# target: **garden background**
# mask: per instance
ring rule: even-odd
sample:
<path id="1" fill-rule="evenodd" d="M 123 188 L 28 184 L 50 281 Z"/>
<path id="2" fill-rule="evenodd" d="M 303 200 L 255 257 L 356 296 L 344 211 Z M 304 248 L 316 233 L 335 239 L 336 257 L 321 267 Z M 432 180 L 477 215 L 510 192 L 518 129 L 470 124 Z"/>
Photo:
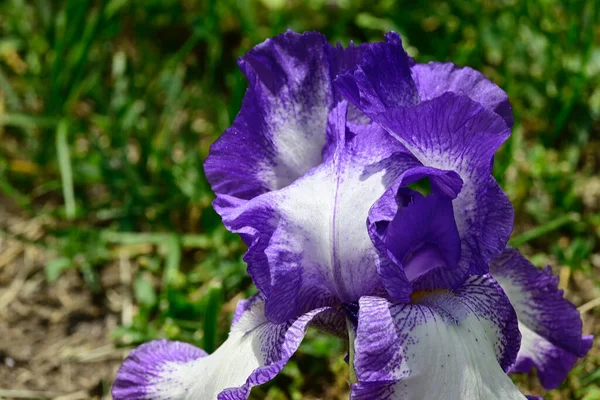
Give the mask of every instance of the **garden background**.
<path id="1" fill-rule="evenodd" d="M 321 30 L 332 42 L 379 41 L 389 29 L 401 33 L 409 54 L 419 62 L 450 61 L 480 70 L 509 93 L 516 121 L 513 133 L 495 159 L 494 174 L 516 207 L 516 226 L 511 240 L 540 267 L 551 263 L 569 299 L 581 308 L 586 333 L 600 334 L 600 5 L 596 0 L 479 0 L 475 1 L 243 0 L 70 0 L 2 0 L 0 12 L 0 398 L 108 398 L 115 370 L 131 346 L 159 337 L 189 341 L 211 352 L 225 339 L 236 301 L 254 292 L 241 257 L 245 249 L 237 237 L 225 231 L 210 204 L 213 196 L 201 169 L 210 145 L 237 115 L 247 83 L 236 66 L 236 59 L 257 43 L 286 30 Z M 348 392 L 344 342 L 311 332 L 294 359 L 274 381 L 253 391 L 252 399 L 345 399 Z M 557 399 L 600 399 L 600 347 L 598 343 L 558 390 L 546 394 L 534 378 L 514 377 L 525 392 Z"/>

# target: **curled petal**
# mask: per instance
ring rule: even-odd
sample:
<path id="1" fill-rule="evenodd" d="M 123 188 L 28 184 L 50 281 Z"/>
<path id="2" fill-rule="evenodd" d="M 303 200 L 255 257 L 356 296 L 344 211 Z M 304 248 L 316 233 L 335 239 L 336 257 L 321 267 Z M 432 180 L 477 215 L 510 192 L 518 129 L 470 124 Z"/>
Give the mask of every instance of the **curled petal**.
<path id="1" fill-rule="evenodd" d="M 284 366 L 300 344 L 311 321 L 317 317 L 327 319 L 326 314 L 338 312 L 332 309 L 324 308 L 314 310 L 299 317 L 281 324 L 269 323 L 264 314 L 264 303 L 260 299 L 253 302 L 252 307 L 246 311 L 233 326 L 228 339 L 211 356 L 189 344 L 164 340 L 159 340 L 147 343 L 132 351 L 119 370 L 113 388 L 112 393 L 114 400 L 215 400 L 244 400 L 248 398 L 251 388 L 271 380 Z"/>
<path id="2" fill-rule="evenodd" d="M 315 32 L 297 33 L 288 31 L 256 46 L 240 59 L 238 63 L 249 83 L 240 111 L 231 127 L 225 131 L 212 146 L 204 167 L 205 173 L 216 194 L 248 200 L 260 194 L 285 187 L 322 161 L 322 154 L 326 150 L 326 128 L 328 112 L 342 99 L 333 86 L 333 81 L 339 72 L 354 67 L 367 45 L 355 46 L 351 43 L 347 48 L 333 47 L 322 34 Z M 357 118 L 364 118 L 363 114 L 353 110 Z"/>
<path id="3" fill-rule="evenodd" d="M 512 112 L 512 108 L 507 95 L 503 90 L 481 73 L 469 67 L 459 67 L 452 63 L 431 62 L 426 64 L 415 64 L 411 66 L 411 73 L 420 97 L 421 101 L 429 100 L 439 96 L 446 92 L 450 92 L 467 96 L 502 117 L 510 128 L 513 124 L 514 120 Z"/>
<path id="4" fill-rule="evenodd" d="M 374 297 L 361 297 L 354 351 L 354 366 L 358 382 L 352 388 L 351 400 L 432 399 L 525 399 L 505 373 L 516 357 L 520 340 L 515 313 L 505 295 L 493 279 L 488 275 L 470 278 L 460 287 L 453 291 L 433 291 L 416 296 L 413 304 L 392 303 L 385 299 Z"/>
<path id="5" fill-rule="evenodd" d="M 467 97 L 447 93 L 432 100 L 423 102 L 413 107 L 391 109 L 373 118 L 390 132 L 424 165 L 443 170 L 451 170 L 459 174 L 463 184 L 462 189 L 453 202 L 454 214 L 461 238 L 461 268 L 475 274 L 487 273 L 487 262 L 494 256 L 502 252 L 512 231 L 514 213 L 509 200 L 491 176 L 491 162 L 493 154 L 511 132 L 500 117 Z"/>
<path id="6" fill-rule="evenodd" d="M 461 251 L 461 269 L 469 270 L 473 274 L 483 274 L 487 272 L 487 262 L 503 251 L 511 232 L 514 213 L 510 202 L 490 175 L 494 153 L 511 133 L 505 110 L 508 104 L 502 91 L 479 75 L 469 70 L 436 66 L 422 67 L 405 60 L 401 62 L 386 55 L 393 54 L 397 58 L 405 57 L 400 40 L 387 41 L 367 50 L 355 70 L 340 74 L 336 80 L 339 90 L 349 101 L 396 137 L 424 166 L 453 171 L 459 174 L 464 184 L 460 193 L 454 203 L 455 215 L 463 244 Z M 406 82 L 416 83 L 420 104 L 388 100 L 405 96 L 414 98 L 413 91 Z M 361 78 L 361 71 L 376 71 L 368 75 L 368 79 Z M 406 75 L 407 64 L 411 72 L 411 78 Z M 379 56 L 366 57 L 371 52 Z"/>
<path id="7" fill-rule="evenodd" d="M 539 270 L 515 249 L 507 248 L 502 255 L 494 259 L 490 264 L 490 272 L 502 287 L 516 310 L 519 321 L 519 328 L 523 337 L 521 348 L 518 355 L 516 364 L 511 368 L 511 372 L 529 372 L 534 366 L 538 371 L 538 376 L 543 386 L 548 389 L 556 388 L 562 383 L 578 358 L 583 357 L 592 346 L 592 336 L 582 336 L 582 323 L 580 315 L 574 305 L 564 298 L 562 290 L 558 290 L 558 278 L 552 275 L 550 269 Z"/>

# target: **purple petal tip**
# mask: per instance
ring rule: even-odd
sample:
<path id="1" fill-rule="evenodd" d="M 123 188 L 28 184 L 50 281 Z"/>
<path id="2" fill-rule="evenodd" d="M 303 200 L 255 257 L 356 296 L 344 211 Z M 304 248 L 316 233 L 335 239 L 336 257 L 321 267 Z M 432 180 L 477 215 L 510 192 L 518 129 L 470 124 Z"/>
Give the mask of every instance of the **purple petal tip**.
<path id="1" fill-rule="evenodd" d="M 199 358 L 207 356 L 206 352 L 192 345 L 183 342 L 171 341 L 165 339 L 161 339 L 146 343 L 131 351 L 119 369 L 112 390 L 112 395 L 115 400 L 125 399 L 130 400 L 139 399 L 139 400 L 152 398 L 152 388 L 156 383 L 167 364 L 179 363 L 186 363 Z"/>

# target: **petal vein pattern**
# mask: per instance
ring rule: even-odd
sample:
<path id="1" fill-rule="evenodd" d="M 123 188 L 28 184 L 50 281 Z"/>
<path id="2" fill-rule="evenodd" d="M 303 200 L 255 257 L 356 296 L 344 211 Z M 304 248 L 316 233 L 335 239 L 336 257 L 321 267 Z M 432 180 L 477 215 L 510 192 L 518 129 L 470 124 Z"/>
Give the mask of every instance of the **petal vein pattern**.
<path id="1" fill-rule="evenodd" d="M 441 95 L 446 92 L 452 92 L 458 94 L 465 95 L 501 116 L 510 128 L 514 122 L 511 105 L 505 92 L 481 73 L 469 67 L 459 67 L 452 63 L 431 62 L 426 64 L 415 64 L 410 67 L 412 76 L 417 88 L 421 101 L 432 99 Z"/>
<path id="2" fill-rule="evenodd" d="M 494 153 L 510 134 L 510 105 L 504 92 L 479 74 L 472 73 L 468 70 L 434 65 L 419 67 L 410 60 L 402 48 L 398 35 L 390 32 L 386 37 L 386 42 L 365 49 L 362 59 L 354 70 L 342 73 L 336 80 L 337 88 L 349 101 L 396 137 L 424 166 L 453 171 L 459 174 L 464 184 L 460 193 L 454 203 L 455 215 L 462 242 L 460 268 L 474 274 L 487 274 L 487 262 L 504 250 L 512 230 L 514 214 L 511 203 L 490 174 Z M 388 100 L 401 98 L 400 93 L 392 93 L 406 86 L 408 81 L 412 82 L 418 93 L 416 97 L 420 102 L 413 106 L 405 102 Z M 464 87 L 457 87 L 459 82 L 465 83 Z M 378 73 L 382 69 L 388 73 Z"/>
<path id="3" fill-rule="evenodd" d="M 525 399 L 505 373 L 516 357 L 520 337 L 515 313 L 505 295 L 491 277 L 487 276 L 470 277 L 462 286 L 451 292 L 446 290 L 423 293 L 413 304 L 393 303 L 378 297 L 363 297 L 360 301 L 359 319 L 355 343 L 355 358 L 354 365 L 358 381 L 352 388 L 351 400 L 476 399 Z"/>
<path id="4" fill-rule="evenodd" d="M 375 121 L 379 123 L 392 134 L 424 165 L 444 170 L 457 171 L 463 182 L 463 187 L 453 203 L 455 217 L 462 241 L 461 258 L 462 269 L 470 269 L 471 273 L 487 273 L 487 262 L 502 251 L 512 230 L 514 213 L 509 200 L 491 176 L 491 161 L 493 154 L 510 134 L 510 130 L 499 116 L 483 107 L 469 98 L 446 92 L 444 95 L 409 108 L 396 108 L 375 116 Z"/>

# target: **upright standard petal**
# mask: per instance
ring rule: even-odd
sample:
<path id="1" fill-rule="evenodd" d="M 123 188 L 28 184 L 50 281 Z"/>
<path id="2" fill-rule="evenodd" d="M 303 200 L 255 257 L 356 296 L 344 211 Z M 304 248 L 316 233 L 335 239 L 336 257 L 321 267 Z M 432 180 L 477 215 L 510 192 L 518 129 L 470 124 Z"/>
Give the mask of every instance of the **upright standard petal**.
<path id="1" fill-rule="evenodd" d="M 392 303 L 385 299 L 374 297 L 361 297 L 354 349 L 354 367 L 358 382 L 352 386 L 351 400 L 479 399 L 525 399 L 505 373 L 516 357 L 520 340 L 515 313 L 503 292 L 490 276 L 470 277 L 461 287 L 453 291 L 446 290 L 427 292 L 416 295 L 414 304 Z"/>
<path id="2" fill-rule="evenodd" d="M 421 101 L 429 100 L 439 96 L 446 92 L 450 92 L 467 96 L 502 117 L 510 128 L 514 122 L 512 108 L 507 95 L 503 90 L 481 73 L 469 67 L 459 67 L 452 63 L 431 62 L 426 64 L 415 64 L 410 67 L 412 76 L 416 86 Z"/>
<path id="3" fill-rule="evenodd" d="M 582 323 L 580 315 L 575 306 L 563 297 L 563 291 L 558 289 L 558 278 L 552 275 L 550 268 L 539 270 L 515 249 L 507 248 L 502 255 L 494 259 L 490 264 L 490 272 L 503 288 L 516 311 L 519 321 L 519 329 L 523 337 L 516 364 L 511 368 L 511 372 L 528 372 L 535 367 L 538 371 L 539 380 L 546 389 L 556 388 L 562 383 L 578 358 L 583 357 L 592 346 L 592 336 L 582 336 Z"/>
<path id="4" fill-rule="evenodd" d="M 404 51 L 400 37 L 397 33 L 391 32 L 386 35 L 386 42 L 370 44 L 362 53 L 356 68 L 343 72 L 337 79 L 336 83 L 346 98 L 370 116 L 398 106 L 407 106 L 422 101 L 430 100 L 447 92 L 464 95 L 479 103 L 485 108 L 500 115 L 510 128 L 513 124 L 512 108 L 505 92 L 481 73 L 468 67 L 459 67 L 452 63 L 431 62 L 426 64 L 415 63 Z"/>
<path id="5" fill-rule="evenodd" d="M 451 170 L 459 174 L 463 182 L 463 188 L 453 202 L 454 214 L 462 242 L 460 268 L 474 274 L 482 274 L 487 272 L 487 264 L 492 257 L 501 253 L 505 246 L 512 230 L 514 215 L 511 203 L 490 174 L 492 155 L 510 134 L 509 130 L 503 120 L 496 114 L 487 110 L 471 99 L 450 93 L 441 96 L 413 107 L 402 107 L 389 110 L 374 117 L 375 121 L 379 123 L 397 138 L 423 165 L 443 170 Z"/>
<path id="6" fill-rule="evenodd" d="M 332 50 L 325 37 L 317 32 L 299 34 L 290 31 L 272 38 L 255 47 L 239 60 L 240 67 L 248 79 L 249 85 L 240 112 L 233 123 L 212 146 L 204 167 L 206 175 L 216 193 L 230 195 L 243 199 L 250 199 L 259 194 L 284 187 L 292 182 L 322 161 L 321 153 L 326 140 L 326 130 L 327 116 L 334 103 L 330 57 Z"/>
<path id="7" fill-rule="evenodd" d="M 343 101 L 330 115 L 328 137 L 332 147 L 324 163 L 311 171 L 288 187 L 262 195 L 224 215 L 223 221 L 230 230 L 254 236 L 246 257 L 251 275 L 266 299 L 267 316 L 274 321 L 282 321 L 315 307 L 355 301 L 364 294 L 375 294 L 381 285 L 376 269 L 381 259 L 369 236 L 366 226 L 370 208 L 404 171 L 419 164 L 414 157 L 404 153 L 395 153 L 397 142 L 376 125 L 346 125 L 347 106 Z M 381 162 L 394 155 L 394 163 Z M 410 289 L 402 297 L 408 299 Z"/>
<path id="8" fill-rule="evenodd" d="M 487 273 L 487 263 L 502 252 L 510 236 L 514 215 L 512 207 L 508 199 L 490 175 L 494 153 L 510 134 L 503 94 L 482 78 L 466 70 L 462 72 L 448 71 L 439 78 L 434 74 L 428 75 L 427 70 L 410 63 L 411 76 L 407 76 L 406 62 L 397 62 L 384 54 L 394 54 L 398 57 L 406 57 L 399 40 L 389 40 L 372 49 L 367 49 L 355 70 L 342 73 L 336 80 L 336 85 L 342 94 L 358 108 L 397 137 L 407 149 L 425 166 L 458 172 L 464 183 L 462 191 L 454 203 L 455 215 L 463 243 L 461 261 L 461 268 L 467 267 L 473 275 Z M 393 104 L 390 98 L 414 97 L 409 80 L 415 85 L 420 103 L 412 107 L 408 104 Z M 389 71 L 369 74 L 367 80 L 361 78 L 361 71 Z M 369 52 L 382 54 L 378 57 L 366 57 Z M 442 83 L 444 76 L 453 81 Z M 399 90 L 405 91 L 401 93 L 387 93 Z M 482 96 L 483 91 L 490 96 Z"/>
<path id="9" fill-rule="evenodd" d="M 311 321 L 317 317 L 327 320 L 327 314 L 338 311 L 326 308 L 316 309 L 299 317 L 281 324 L 269 323 L 264 314 L 264 301 L 254 299 L 251 306 L 233 326 L 228 339 L 211 356 L 197 348 L 185 343 L 160 340 L 147 343 L 132 351 L 119 370 L 112 391 L 113 399 L 118 400 L 243 400 L 248 398 L 251 388 L 271 380 L 284 366 L 300 344 Z"/>
<path id="10" fill-rule="evenodd" d="M 207 177 L 217 195 L 228 195 L 247 200 L 263 193 L 285 187 L 322 162 L 322 152 L 326 143 L 326 127 L 328 114 L 341 98 L 333 86 L 333 80 L 338 72 L 354 66 L 365 46 L 350 45 L 346 50 L 340 46 L 334 48 L 323 35 L 317 32 L 309 32 L 301 34 L 288 31 L 256 46 L 239 60 L 239 65 L 250 83 L 240 111 L 233 124 L 212 146 L 204 168 Z"/>

